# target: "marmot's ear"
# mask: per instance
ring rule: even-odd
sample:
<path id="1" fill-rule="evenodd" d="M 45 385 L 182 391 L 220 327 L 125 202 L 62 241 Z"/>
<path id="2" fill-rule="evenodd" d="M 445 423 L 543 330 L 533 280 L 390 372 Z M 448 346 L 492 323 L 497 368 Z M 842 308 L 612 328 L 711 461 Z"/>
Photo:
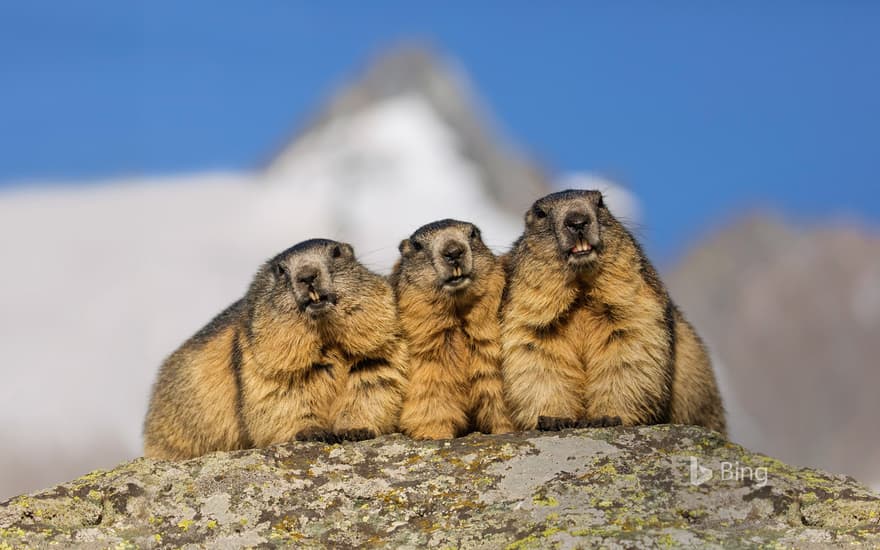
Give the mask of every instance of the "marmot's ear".
<path id="1" fill-rule="evenodd" d="M 403 257 L 407 257 L 411 255 L 413 251 L 413 248 L 410 239 L 405 239 L 401 241 L 398 248 L 400 252 Z"/>
<path id="2" fill-rule="evenodd" d="M 526 226 L 530 228 L 541 219 L 545 219 L 547 216 L 547 211 L 536 203 L 526 212 L 525 219 Z"/>
<path id="3" fill-rule="evenodd" d="M 284 263 L 280 261 L 272 262 L 271 269 L 274 276 L 277 280 L 281 280 L 286 277 L 288 272 L 287 267 Z"/>
<path id="4" fill-rule="evenodd" d="M 347 243 L 343 243 L 342 246 L 343 253 L 346 257 L 350 258 L 354 258 L 355 254 L 353 246 Z"/>

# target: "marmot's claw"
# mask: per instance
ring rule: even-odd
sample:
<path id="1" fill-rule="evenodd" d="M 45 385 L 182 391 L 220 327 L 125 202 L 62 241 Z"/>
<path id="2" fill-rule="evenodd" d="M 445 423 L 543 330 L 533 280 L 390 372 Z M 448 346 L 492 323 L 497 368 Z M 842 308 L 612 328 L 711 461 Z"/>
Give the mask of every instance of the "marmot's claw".
<path id="1" fill-rule="evenodd" d="M 328 443 L 336 443 L 340 440 L 336 435 L 329 431 L 321 428 L 309 428 L 302 430 L 295 435 L 295 439 L 298 441 L 316 441 Z"/>
<path id="2" fill-rule="evenodd" d="M 538 418 L 537 429 L 543 431 L 558 431 L 564 429 L 578 427 L 579 424 L 577 420 L 571 418 L 547 416 L 539 416 Z"/>
<path id="3" fill-rule="evenodd" d="M 350 429 L 348 430 L 343 430 L 336 433 L 336 436 L 339 441 L 359 441 L 376 438 L 376 433 L 368 429 Z"/>
<path id="4" fill-rule="evenodd" d="M 585 419 L 578 422 L 578 427 L 585 428 L 598 428 L 618 426 L 622 425 L 622 419 L 618 416 L 603 416 L 593 419 Z"/>

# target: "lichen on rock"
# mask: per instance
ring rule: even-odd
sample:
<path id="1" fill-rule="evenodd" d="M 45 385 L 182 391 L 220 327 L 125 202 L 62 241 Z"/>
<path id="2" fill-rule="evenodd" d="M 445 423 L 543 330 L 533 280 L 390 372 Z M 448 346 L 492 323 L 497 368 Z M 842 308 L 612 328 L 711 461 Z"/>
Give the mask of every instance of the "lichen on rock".
<path id="1" fill-rule="evenodd" d="M 748 451 L 702 428 L 683 426 L 568 430 L 554 433 L 527 432 L 497 436 L 475 435 L 449 441 L 417 442 L 398 435 L 346 444 L 292 443 L 261 449 L 215 454 L 179 463 L 140 459 L 32 495 L 16 497 L 0 505 L 0 548 L 41 547 L 55 542 L 64 547 L 198 547 L 227 548 L 294 545 L 301 547 L 391 545 L 397 547 L 525 548 L 614 546 L 641 547 L 812 546 L 880 545 L 880 497 L 848 477 L 794 467 Z"/>

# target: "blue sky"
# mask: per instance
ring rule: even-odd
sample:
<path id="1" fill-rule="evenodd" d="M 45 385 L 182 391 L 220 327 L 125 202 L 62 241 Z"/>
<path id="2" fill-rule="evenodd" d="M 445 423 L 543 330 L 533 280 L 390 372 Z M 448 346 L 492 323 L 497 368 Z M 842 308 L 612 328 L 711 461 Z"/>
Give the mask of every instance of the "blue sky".
<path id="1" fill-rule="evenodd" d="M 807 223 L 848 216 L 880 226 L 880 7 L 878 2 L 467 2 L 321 2 L 128 2 L 108 1 L 54 2 L 0 0 L 0 186 L 24 180 L 86 180 L 117 175 L 246 168 L 257 164 L 307 118 L 312 110 L 377 52 L 403 40 L 422 39 L 464 66 L 501 129 L 552 171 L 591 170 L 611 175 L 633 188 L 646 207 L 643 234 L 651 251 L 662 259 L 673 258 L 703 233 L 746 209 L 769 206 Z"/>

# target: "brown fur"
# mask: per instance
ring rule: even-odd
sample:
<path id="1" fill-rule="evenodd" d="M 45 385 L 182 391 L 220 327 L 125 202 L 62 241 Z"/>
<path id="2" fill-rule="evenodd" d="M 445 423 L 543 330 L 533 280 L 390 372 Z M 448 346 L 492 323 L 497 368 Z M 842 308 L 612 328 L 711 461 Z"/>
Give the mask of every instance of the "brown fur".
<path id="1" fill-rule="evenodd" d="M 523 430 L 541 426 L 606 425 L 618 419 L 625 425 L 667 423 L 698 424 L 725 433 L 724 411 L 706 350 L 696 334 L 672 302 L 654 269 L 631 234 L 610 214 L 597 191 L 567 191 L 540 198 L 526 216 L 526 229 L 508 257 L 508 283 L 502 308 L 502 350 L 505 393 L 515 424 Z M 569 255 L 580 238 L 591 245 L 589 253 Z"/>
<path id="2" fill-rule="evenodd" d="M 272 259 L 259 270 L 246 296 L 226 310 L 164 361 L 154 388 L 144 428 L 145 456 L 157 458 L 184 459 L 214 451 L 266 446 L 295 439 L 360 439 L 394 431 L 405 387 L 406 347 L 402 340 L 391 288 L 381 276 L 371 273 L 356 260 L 349 245 L 321 239 L 303 242 Z"/>
<path id="3" fill-rule="evenodd" d="M 409 390 L 404 400 L 400 424 L 405 433 L 416 439 L 446 439 L 463 435 L 475 429 L 487 433 L 506 433 L 513 429 L 505 407 L 500 369 L 500 331 L 498 313 L 505 280 L 502 265 L 481 240 L 478 229 L 470 223 L 444 220 L 422 227 L 400 245 L 402 257 L 395 267 L 391 278 L 397 299 L 401 324 L 410 349 Z M 454 286 L 447 281 L 457 273 L 458 268 L 464 278 Z"/>

